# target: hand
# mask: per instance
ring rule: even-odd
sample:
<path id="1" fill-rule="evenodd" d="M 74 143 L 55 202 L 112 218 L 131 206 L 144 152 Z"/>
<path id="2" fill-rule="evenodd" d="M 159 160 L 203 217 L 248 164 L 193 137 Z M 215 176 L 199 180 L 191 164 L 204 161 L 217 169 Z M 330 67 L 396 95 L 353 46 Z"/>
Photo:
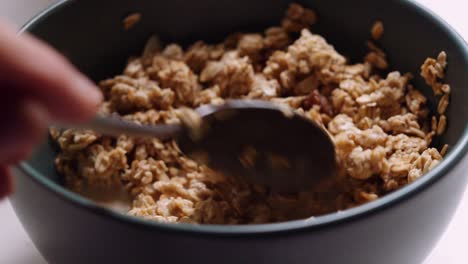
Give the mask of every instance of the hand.
<path id="1" fill-rule="evenodd" d="M 82 121 L 92 117 L 95 113 L 102 99 L 102 95 L 94 84 L 79 72 L 63 57 L 57 53 L 44 43 L 27 34 L 18 35 L 12 27 L 0 21 L 0 157 L 0 199 L 12 191 L 12 180 L 10 176 L 9 166 L 27 158 L 34 145 L 43 137 L 47 126 L 52 120 L 67 121 Z"/>

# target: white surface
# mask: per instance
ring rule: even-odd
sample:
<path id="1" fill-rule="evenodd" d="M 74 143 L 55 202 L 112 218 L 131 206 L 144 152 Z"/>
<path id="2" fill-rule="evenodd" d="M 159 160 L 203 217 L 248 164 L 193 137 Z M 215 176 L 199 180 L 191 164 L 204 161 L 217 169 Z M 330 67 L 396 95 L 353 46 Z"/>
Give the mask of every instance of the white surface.
<path id="1" fill-rule="evenodd" d="M 0 201 L 0 263 L 11 264 L 46 264 L 29 239 L 7 201 Z M 465 246 L 468 241 L 468 190 L 464 196 L 462 203 L 446 232 L 432 253 L 423 264 L 459 264 L 468 263 L 468 253 Z M 418 0 L 433 10 L 447 21 L 468 40 L 468 18 L 466 18 L 466 11 L 467 4 L 463 4 L 464 1 L 458 0 Z M 51 3 L 55 2 L 55 0 L 0 0 L 0 17 L 20 25 L 39 10 Z"/>

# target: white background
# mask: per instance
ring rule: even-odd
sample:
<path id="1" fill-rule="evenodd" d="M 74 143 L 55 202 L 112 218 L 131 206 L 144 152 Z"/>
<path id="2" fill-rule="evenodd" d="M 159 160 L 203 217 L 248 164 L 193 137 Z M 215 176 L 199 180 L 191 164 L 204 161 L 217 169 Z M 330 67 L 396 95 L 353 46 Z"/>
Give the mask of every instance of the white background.
<path id="1" fill-rule="evenodd" d="M 24 231 L 7 201 L 0 201 L 0 264 L 46 264 Z M 468 189 L 463 200 L 452 222 L 444 235 L 432 253 L 423 264 L 459 264 L 468 263 L 468 251 L 465 246 L 468 242 Z M 417 0 L 441 16 L 468 40 L 468 17 L 466 17 L 466 8 L 468 6 L 464 0 Z M 29 18 L 49 4 L 57 0 L 0 0 L 0 18 L 6 19 L 18 26 L 22 24 Z"/>

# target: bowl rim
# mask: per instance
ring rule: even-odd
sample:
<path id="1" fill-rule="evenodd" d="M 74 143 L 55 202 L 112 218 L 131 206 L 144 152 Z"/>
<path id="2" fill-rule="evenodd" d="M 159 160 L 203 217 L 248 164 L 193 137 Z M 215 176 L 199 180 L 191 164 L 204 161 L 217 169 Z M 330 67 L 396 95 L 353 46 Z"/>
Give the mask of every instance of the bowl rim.
<path id="1" fill-rule="evenodd" d="M 304 232 L 328 228 L 349 223 L 378 213 L 388 208 L 396 206 L 402 202 L 410 199 L 419 193 L 429 188 L 440 180 L 462 161 L 468 151 L 468 124 L 466 124 L 463 133 L 460 138 L 440 164 L 416 181 L 376 200 L 353 208 L 342 211 L 302 220 L 297 220 L 278 223 L 247 225 L 209 225 L 177 224 L 154 222 L 123 214 L 100 206 L 90 200 L 71 191 L 42 175 L 25 161 L 21 162 L 15 168 L 32 178 L 35 182 L 75 207 L 84 209 L 91 213 L 101 217 L 105 217 L 110 220 L 133 225 L 139 228 L 149 229 L 155 231 L 182 235 L 199 236 L 199 235 L 221 237 L 244 237 L 248 236 L 263 237 L 275 235 L 292 235 L 298 232 Z M 468 47 L 465 41 L 451 26 L 435 13 L 414 0 L 407 0 L 399 1 L 394 2 L 421 14 L 426 18 L 434 21 L 463 52 L 464 61 L 468 66 Z M 65 0 L 51 5 L 30 20 L 20 29 L 19 33 L 24 33 L 30 28 L 75 0 Z"/>

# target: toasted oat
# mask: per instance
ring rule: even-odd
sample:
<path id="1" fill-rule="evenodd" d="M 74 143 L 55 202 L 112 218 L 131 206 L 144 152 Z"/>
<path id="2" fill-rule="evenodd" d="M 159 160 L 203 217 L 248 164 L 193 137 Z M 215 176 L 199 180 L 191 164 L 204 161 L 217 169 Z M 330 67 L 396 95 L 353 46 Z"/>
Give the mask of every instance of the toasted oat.
<path id="1" fill-rule="evenodd" d="M 313 10 L 305 8 L 296 3 L 292 3 L 289 7 L 286 13 L 286 17 L 282 21 L 282 27 L 286 30 L 292 32 L 300 32 L 302 29 L 307 28 L 316 23 L 317 19 L 317 15 Z"/>
<path id="2" fill-rule="evenodd" d="M 199 74 L 205 67 L 208 62 L 214 60 L 219 60 L 224 53 L 224 45 L 221 44 L 217 45 L 208 45 L 201 41 L 199 41 L 190 46 L 185 54 L 184 59 L 187 64 L 195 73 Z"/>
<path id="3" fill-rule="evenodd" d="M 379 48 L 376 44 L 371 41 L 367 41 L 367 45 L 370 51 L 366 56 L 364 60 L 368 63 L 374 67 L 378 69 L 383 70 L 387 69 L 389 66 L 387 60 L 386 55 L 381 48 Z"/>
<path id="4" fill-rule="evenodd" d="M 116 76 L 115 78 L 109 81 L 103 82 L 100 84 L 101 88 L 108 98 L 110 111 L 116 111 L 122 114 L 137 111 L 153 109 L 167 109 L 175 103 L 175 94 L 172 89 L 162 89 L 155 81 L 149 80 L 146 78 L 123 76 Z"/>
<path id="5" fill-rule="evenodd" d="M 441 135 L 445 132 L 447 123 L 447 119 L 445 115 L 441 115 L 439 119 L 439 120 L 437 128 L 437 135 Z"/>
<path id="6" fill-rule="evenodd" d="M 444 84 L 443 86 L 442 84 L 441 90 L 446 94 L 450 94 L 451 88 L 450 90 L 450 85 L 446 84 Z"/>
<path id="7" fill-rule="evenodd" d="M 182 60 L 183 58 L 183 51 L 181 46 L 177 44 L 168 44 L 164 49 L 161 54 L 164 57 L 173 60 Z"/>
<path id="8" fill-rule="evenodd" d="M 200 86 L 198 82 L 197 77 L 185 63 L 176 59 L 166 57 L 162 55 L 159 55 L 154 57 L 152 65 L 148 70 L 149 76 L 159 82 L 162 88 L 171 89 L 175 94 L 175 103 L 182 104 L 192 105 L 200 89 Z"/>
<path id="9" fill-rule="evenodd" d="M 157 54 L 158 52 L 162 50 L 162 45 L 160 40 L 158 36 L 154 35 L 152 35 L 148 40 L 146 43 L 142 53 L 141 59 L 142 61 L 146 66 L 152 63 L 153 56 Z"/>
<path id="10" fill-rule="evenodd" d="M 250 146 L 247 146 L 240 155 L 239 158 L 239 160 L 244 167 L 245 168 L 251 168 L 255 167 L 255 163 L 257 158 L 258 153 L 257 153 L 256 149 Z"/>
<path id="11" fill-rule="evenodd" d="M 214 84 L 219 86 L 222 97 L 238 97 L 249 93 L 255 80 L 254 71 L 252 66 L 247 57 L 242 57 L 236 52 L 232 51 L 224 54 L 220 61 L 209 62 L 200 75 L 200 81 L 204 83 Z"/>
<path id="12" fill-rule="evenodd" d="M 371 34 L 373 39 L 377 41 L 378 40 L 383 36 L 384 32 L 384 26 L 382 22 L 383 21 L 379 21 L 375 22 L 371 30 Z"/>
<path id="13" fill-rule="evenodd" d="M 330 116 L 333 116 L 333 109 L 330 103 L 326 97 L 320 94 L 321 93 L 317 90 L 313 90 L 303 102 L 303 106 L 306 110 L 312 108 L 314 104 L 320 106 L 320 110 L 324 113 Z"/>
<path id="14" fill-rule="evenodd" d="M 257 62 L 261 60 L 263 56 L 262 52 L 264 48 L 264 43 L 263 36 L 260 34 L 244 34 L 239 40 L 237 49 L 239 50 L 239 55 L 242 56 L 248 56 L 252 62 Z"/>
<path id="15" fill-rule="evenodd" d="M 86 148 L 96 141 L 98 138 L 97 134 L 92 131 L 87 130 L 85 131 L 78 131 L 70 129 L 66 130 L 57 137 L 57 141 L 62 149 L 66 149 L 69 151 L 77 151 L 82 150 Z M 50 133 L 54 133 L 54 129 L 52 129 Z"/>
<path id="16" fill-rule="evenodd" d="M 283 49 L 287 47 L 290 44 L 291 40 L 288 33 L 284 28 L 278 27 L 270 27 L 265 31 L 264 46 L 269 49 L 274 50 Z"/>
<path id="17" fill-rule="evenodd" d="M 432 116 L 431 121 L 431 127 L 432 131 L 436 131 L 438 126 L 438 122 L 436 116 Z"/>
<path id="18" fill-rule="evenodd" d="M 373 52 L 368 53 L 365 58 L 365 61 L 369 63 L 375 67 L 383 70 L 387 69 L 389 65 L 385 57 L 385 56 L 382 55 L 376 52 L 372 51 Z"/>
<path id="19" fill-rule="evenodd" d="M 444 94 L 446 95 L 443 95 L 439 102 L 438 107 L 438 113 L 442 115 L 443 114 L 445 113 L 449 104 L 449 98 L 448 94 Z"/>
<path id="20" fill-rule="evenodd" d="M 203 125 L 203 121 L 199 113 L 192 109 L 186 108 L 180 108 L 178 112 L 177 113 L 177 117 L 182 121 L 180 122 L 189 128 L 189 135 L 191 139 L 195 141 L 201 139 L 203 136 L 204 132 Z"/>
<path id="21" fill-rule="evenodd" d="M 421 67 L 421 75 L 424 79 L 428 85 L 432 87 L 435 94 L 439 96 L 442 92 L 442 88 L 444 85 L 439 80 L 445 77 L 444 71 L 447 65 L 447 56 L 445 52 L 441 52 L 436 59 L 428 58 Z M 444 90 L 449 90 L 449 87 L 444 87 Z"/>
<path id="22" fill-rule="evenodd" d="M 315 74 L 317 79 L 328 84 L 329 77 L 329 73 L 336 71 L 331 67 L 337 67 L 344 66 L 346 59 L 336 51 L 333 46 L 329 44 L 320 36 L 312 34 L 309 30 L 305 29 L 301 31 L 301 37 L 288 47 L 287 52 L 279 51 L 275 51 L 269 59 L 262 73 L 268 78 L 273 78 L 277 80 L 283 88 L 283 93 L 289 93 L 299 82 L 300 76 Z"/>
<path id="23" fill-rule="evenodd" d="M 142 17 L 141 13 L 132 13 L 123 19 L 122 23 L 125 30 L 129 30 L 135 26 L 137 24 L 138 24 Z"/>
<path id="24" fill-rule="evenodd" d="M 427 102 L 427 98 L 420 92 L 412 87 L 414 86 L 409 86 L 408 88 L 408 92 L 405 97 L 406 105 L 410 111 L 412 113 L 419 116 L 424 115 L 426 115 L 426 112 L 424 111 L 424 107 Z M 423 118 L 427 118 L 427 116 L 422 116 Z"/>
<path id="25" fill-rule="evenodd" d="M 448 144 L 444 144 L 444 145 L 440 151 L 440 155 L 443 156 L 445 156 L 448 150 L 449 146 Z"/>

